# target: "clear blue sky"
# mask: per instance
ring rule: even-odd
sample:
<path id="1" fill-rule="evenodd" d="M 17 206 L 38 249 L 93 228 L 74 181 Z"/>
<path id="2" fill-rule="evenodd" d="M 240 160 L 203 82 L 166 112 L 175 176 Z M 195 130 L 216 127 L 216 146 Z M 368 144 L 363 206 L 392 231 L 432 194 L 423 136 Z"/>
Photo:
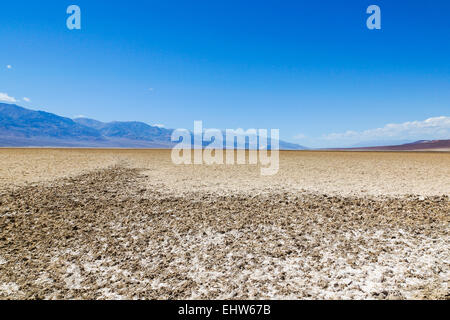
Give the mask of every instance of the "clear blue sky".
<path id="1" fill-rule="evenodd" d="M 228 128 L 280 128 L 281 139 L 316 146 L 339 144 L 346 141 L 324 141 L 320 137 L 326 134 L 382 128 L 389 123 L 401 124 L 405 122 L 450 115 L 450 1 L 379 0 L 339 1 L 132 1 L 83 1 L 17 1 L 1 1 L 0 10 L 0 92 L 16 99 L 19 105 L 71 117 L 82 115 L 104 121 L 119 120 L 140 120 L 150 124 L 161 123 L 170 128 L 192 128 L 194 120 L 203 120 L 205 127 Z M 80 6 L 82 13 L 82 30 L 72 32 L 66 28 L 66 8 L 72 4 Z M 373 3 L 381 7 L 382 30 L 368 30 L 366 26 L 366 8 Z M 392 139 L 412 138 L 397 134 Z M 31 102 L 23 101 L 23 97 L 30 98 Z M 440 132 L 446 136 L 449 130 Z"/>

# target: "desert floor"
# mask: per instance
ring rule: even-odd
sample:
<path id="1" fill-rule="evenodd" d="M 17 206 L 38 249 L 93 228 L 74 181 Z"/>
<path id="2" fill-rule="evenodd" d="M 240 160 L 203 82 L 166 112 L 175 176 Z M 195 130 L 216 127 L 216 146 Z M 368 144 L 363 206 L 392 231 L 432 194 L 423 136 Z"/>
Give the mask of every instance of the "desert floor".
<path id="1" fill-rule="evenodd" d="M 280 152 L 280 172 L 274 176 L 261 176 L 258 167 L 249 165 L 210 166 L 202 165 L 176 166 L 172 164 L 169 150 L 0 149 L 0 299 L 53 299 L 273 299 L 449 299 L 450 261 L 450 153 L 440 152 L 310 152 L 306 151 Z"/>

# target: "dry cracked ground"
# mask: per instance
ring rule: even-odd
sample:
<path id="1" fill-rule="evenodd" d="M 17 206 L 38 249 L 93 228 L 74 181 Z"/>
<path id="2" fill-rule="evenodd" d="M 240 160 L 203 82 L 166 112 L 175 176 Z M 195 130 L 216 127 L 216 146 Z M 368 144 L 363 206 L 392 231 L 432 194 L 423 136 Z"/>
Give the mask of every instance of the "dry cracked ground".
<path id="1" fill-rule="evenodd" d="M 171 164 L 169 150 L 90 150 L 2 149 L 0 156 L 0 299 L 449 299 L 450 261 L 449 241 L 450 201 L 450 153 L 411 153 L 281 152 L 280 172 L 274 177 L 260 177 L 258 168 L 250 166 L 175 166 Z"/>

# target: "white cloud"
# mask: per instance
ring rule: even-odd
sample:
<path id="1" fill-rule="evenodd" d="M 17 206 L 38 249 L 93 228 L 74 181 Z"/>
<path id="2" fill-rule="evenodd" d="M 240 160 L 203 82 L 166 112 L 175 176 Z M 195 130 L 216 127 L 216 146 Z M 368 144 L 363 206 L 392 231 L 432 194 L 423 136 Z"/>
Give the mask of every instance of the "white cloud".
<path id="1" fill-rule="evenodd" d="M 151 91 L 154 91 L 154 88 L 150 88 L 147 90 Z"/>
<path id="2" fill-rule="evenodd" d="M 450 117 L 441 116 L 431 118 L 421 121 L 414 121 L 395 124 L 388 124 L 380 128 L 371 129 L 359 132 L 355 131 L 347 131 L 343 133 L 333 133 L 325 135 L 322 138 L 329 141 L 337 140 L 348 141 L 368 141 L 376 139 L 383 139 L 387 140 L 400 139 L 446 139 L 450 138 Z"/>
<path id="3" fill-rule="evenodd" d="M 152 126 L 160 128 L 164 128 L 166 126 L 163 124 L 153 124 Z"/>
<path id="4" fill-rule="evenodd" d="M 422 140 L 429 140 L 450 139 L 450 117 L 446 116 L 439 116 L 420 121 L 412 121 L 401 123 L 395 123 L 387 124 L 382 127 L 360 131 L 350 130 L 343 132 L 325 134 L 321 136 L 313 137 L 300 134 L 294 137 L 296 140 L 300 140 L 303 145 L 315 148 L 334 148 L 360 146 L 398 144 Z"/>
<path id="5" fill-rule="evenodd" d="M 31 100 L 29 98 L 25 97 L 23 97 L 23 100 L 26 102 L 31 102 Z"/>
<path id="6" fill-rule="evenodd" d="M 0 91 L 0 101 L 12 103 L 18 102 L 17 101 L 14 97 L 10 97 L 7 93 L 1 93 Z"/>
<path id="7" fill-rule="evenodd" d="M 12 69 L 12 66 L 11 65 L 7 65 L 6 68 L 8 69 Z"/>

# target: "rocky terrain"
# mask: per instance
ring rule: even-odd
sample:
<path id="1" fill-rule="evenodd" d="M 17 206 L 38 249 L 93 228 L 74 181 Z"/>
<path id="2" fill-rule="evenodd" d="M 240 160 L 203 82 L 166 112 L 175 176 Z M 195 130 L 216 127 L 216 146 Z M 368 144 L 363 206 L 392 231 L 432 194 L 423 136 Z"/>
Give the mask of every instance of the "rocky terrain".
<path id="1" fill-rule="evenodd" d="M 329 299 L 448 299 L 450 274 L 449 257 L 450 206 L 448 185 L 450 165 L 449 154 L 396 154 L 373 153 L 369 158 L 365 154 L 306 152 L 281 153 L 280 173 L 273 177 L 259 177 L 257 168 L 249 166 L 215 167 L 174 167 L 167 151 L 70 150 L 1 150 L 0 155 L 0 283 L 0 299 Z M 377 174 L 367 171 L 369 167 L 384 172 Z"/>

